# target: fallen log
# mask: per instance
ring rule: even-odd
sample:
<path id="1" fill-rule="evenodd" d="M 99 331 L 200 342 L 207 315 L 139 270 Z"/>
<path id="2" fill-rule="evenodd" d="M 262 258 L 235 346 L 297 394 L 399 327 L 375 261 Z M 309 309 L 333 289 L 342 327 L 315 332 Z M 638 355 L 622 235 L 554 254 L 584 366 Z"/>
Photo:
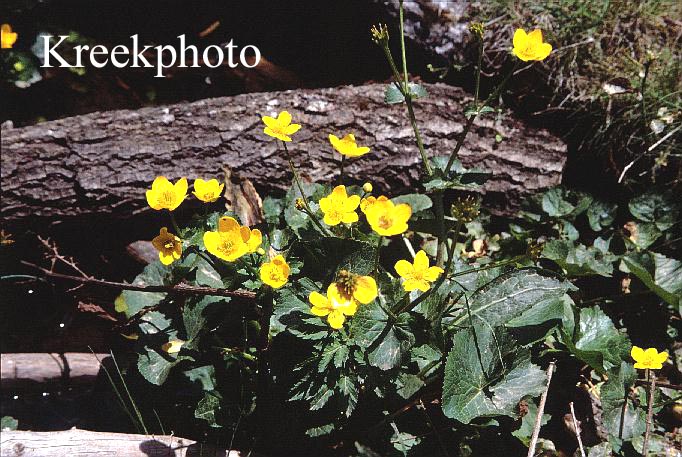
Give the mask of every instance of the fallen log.
<path id="1" fill-rule="evenodd" d="M 327 138 L 329 133 L 355 132 L 360 142 L 373 149 L 370 154 L 346 164 L 346 174 L 352 182 L 372 181 L 379 192 L 397 193 L 412 190 L 419 186 L 420 160 L 404 107 L 400 105 L 387 105 L 383 100 L 384 84 L 373 84 L 364 86 L 247 94 L 168 106 L 87 114 L 16 129 L 2 128 L 2 217 L 7 227 L 18 226 L 44 228 L 45 222 L 59 222 L 74 218 L 119 219 L 149 211 L 143 193 L 157 174 L 171 178 L 217 176 L 224 165 L 243 178 L 248 178 L 263 196 L 284 190 L 290 182 L 286 159 L 277 142 L 264 135 L 259 115 L 268 115 L 288 109 L 303 127 L 289 148 L 304 177 L 316 181 L 328 181 L 338 173 L 338 154 L 333 154 Z M 532 128 L 505 111 L 500 117 L 477 120 L 460 153 L 464 165 L 483 167 L 493 172 L 493 177 L 484 190 L 488 202 L 498 214 L 509 214 L 517 209 L 522 196 L 559 183 L 566 158 L 566 144 L 543 129 Z M 429 96 L 418 101 L 415 108 L 425 146 L 430 156 L 450 154 L 464 125 L 463 108 L 472 98 L 460 89 L 442 84 L 426 84 Z"/>
<path id="2" fill-rule="evenodd" d="M 76 353 L 3 353 L 0 357 L 0 376 L 2 390 L 8 392 L 35 390 L 45 391 L 51 387 L 69 387 L 77 385 L 89 385 L 95 383 L 101 366 L 100 362 L 105 363 L 110 354 Z"/>
<path id="3" fill-rule="evenodd" d="M 66 431 L 46 432 L 20 431 L 2 431 L 0 446 L 0 457 L 71 457 L 77 455 L 89 456 L 166 457 L 216 456 L 225 457 L 241 457 L 241 452 L 221 450 L 188 439 L 172 436 L 151 436 L 130 434 L 86 431 L 74 428 Z"/>

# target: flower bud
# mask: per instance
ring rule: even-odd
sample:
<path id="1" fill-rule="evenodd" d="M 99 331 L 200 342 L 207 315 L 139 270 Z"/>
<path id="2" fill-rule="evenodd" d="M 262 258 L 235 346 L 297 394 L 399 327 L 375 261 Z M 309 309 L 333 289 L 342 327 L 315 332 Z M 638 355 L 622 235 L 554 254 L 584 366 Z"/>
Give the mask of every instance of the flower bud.
<path id="1" fill-rule="evenodd" d="M 451 205 L 451 213 L 454 218 L 464 223 L 469 223 L 476 219 L 480 213 L 479 209 L 480 205 L 479 199 L 470 195 L 463 198 L 459 198 Z"/>
<path id="2" fill-rule="evenodd" d="M 389 34 L 386 25 L 381 24 L 377 24 L 372 26 L 370 30 L 372 37 L 372 41 L 379 45 L 387 45 L 389 40 Z"/>
<path id="3" fill-rule="evenodd" d="M 301 198 L 297 198 L 295 201 L 295 206 L 297 210 L 303 211 L 305 208 L 305 201 Z"/>
<path id="4" fill-rule="evenodd" d="M 371 183 L 367 182 L 365 183 L 364 183 L 362 187 L 363 191 L 367 193 L 371 193 L 373 191 L 373 187 Z"/>
<path id="5" fill-rule="evenodd" d="M 484 24 L 479 22 L 473 22 L 469 24 L 469 29 L 471 33 L 475 35 L 478 39 L 482 39 L 484 34 Z"/>
<path id="6" fill-rule="evenodd" d="M 265 255 L 265 250 L 262 248 L 258 248 L 256 252 L 260 255 Z"/>

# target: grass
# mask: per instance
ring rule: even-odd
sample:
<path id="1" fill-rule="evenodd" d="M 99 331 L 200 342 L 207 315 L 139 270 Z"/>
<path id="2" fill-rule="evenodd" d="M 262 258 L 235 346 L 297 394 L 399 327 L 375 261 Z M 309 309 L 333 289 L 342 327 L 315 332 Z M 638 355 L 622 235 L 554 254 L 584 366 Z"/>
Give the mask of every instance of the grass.
<path id="1" fill-rule="evenodd" d="M 620 178 L 625 168 L 634 161 L 621 181 L 633 185 L 652 183 L 674 185 L 680 184 L 679 166 L 682 150 L 679 127 L 682 123 L 682 21 L 682 4 L 676 1 L 648 0 L 639 1 L 571 0 L 542 2 L 499 0 L 482 4 L 484 17 L 495 18 L 494 33 L 510 36 L 514 27 L 541 28 L 554 48 L 553 56 L 543 64 L 530 67 L 523 79 L 534 82 L 524 89 L 536 99 L 527 105 L 528 111 L 540 116 L 547 115 L 566 120 L 561 132 L 571 139 L 580 153 L 600 156 L 615 178 Z M 538 83 L 544 86 L 542 91 L 532 85 Z M 622 93 L 608 93 L 614 89 Z"/>

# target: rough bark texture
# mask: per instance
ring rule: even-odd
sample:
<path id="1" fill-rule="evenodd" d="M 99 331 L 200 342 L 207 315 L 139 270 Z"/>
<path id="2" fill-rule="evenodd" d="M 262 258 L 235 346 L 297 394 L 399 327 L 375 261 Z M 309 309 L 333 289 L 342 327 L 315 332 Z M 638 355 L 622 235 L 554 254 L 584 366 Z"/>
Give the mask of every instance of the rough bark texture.
<path id="1" fill-rule="evenodd" d="M 354 132 L 361 143 L 371 147 L 372 153 L 346 164 L 346 174 L 354 182 L 373 181 L 377 191 L 396 194 L 418 186 L 421 167 L 411 128 L 403 105 L 387 105 L 383 100 L 384 85 L 374 84 L 366 86 L 249 94 L 160 107 L 96 113 L 48 122 L 29 127 L 2 130 L 2 216 L 7 225 L 37 226 L 45 222 L 63 221 L 71 217 L 121 218 L 149 211 L 143 193 L 157 174 L 172 178 L 217 176 L 225 165 L 242 177 L 250 179 L 262 195 L 284 190 L 291 180 L 285 156 L 278 142 L 264 135 L 259 115 L 268 115 L 287 109 L 303 127 L 288 148 L 304 177 L 317 181 L 328 181 L 338 173 L 338 154 L 333 154 L 327 138 L 329 133 Z M 566 156 L 565 144 L 544 130 L 530 128 L 506 111 L 500 117 L 477 120 L 460 154 L 465 165 L 482 167 L 493 172 L 493 178 L 485 187 L 488 201 L 498 213 L 509 214 L 517 208 L 522 196 L 559 183 Z M 463 127 L 463 108 L 471 97 L 460 89 L 441 84 L 426 85 L 429 96 L 418 101 L 415 108 L 425 145 L 430 156 L 450 154 Z M 498 143 L 494 140 L 497 133 L 504 139 Z"/>
<path id="2" fill-rule="evenodd" d="M 175 457 L 205 456 L 238 457 L 242 455 L 239 451 L 218 450 L 206 445 L 199 444 L 191 440 L 173 436 L 151 436 L 129 434 L 87 431 L 74 428 L 70 430 L 53 432 L 11 431 L 3 431 L 0 452 L 0 457 L 71 457 L 80 455 L 84 456 Z"/>
<path id="3" fill-rule="evenodd" d="M 77 384 L 90 384 L 95 382 L 100 369 L 100 361 L 108 360 L 109 354 L 75 353 L 6 353 L 1 355 L 0 372 L 2 391 L 13 392 L 19 390 L 45 389 L 50 384 L 60 384 L 66 386 L 71 386 Z"/>

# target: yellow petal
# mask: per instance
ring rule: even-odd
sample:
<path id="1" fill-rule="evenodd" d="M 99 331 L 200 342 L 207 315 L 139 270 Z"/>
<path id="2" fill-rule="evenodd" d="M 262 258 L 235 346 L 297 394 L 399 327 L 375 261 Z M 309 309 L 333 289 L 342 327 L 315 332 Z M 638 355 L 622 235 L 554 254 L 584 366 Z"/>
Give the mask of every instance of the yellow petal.
<path id="1" fill-rule="evenodd" d="M 662 365 L 663 364 L 666 362 L 669 356 L 669 354 L 665 351 L 658 354 L 657 362 Z"/>
<path id="2" fill-rule="evenodd" d="M 339 329 L 343 327 L 343 323 L 345 322 L 345 316 L 340 310 L 334 310 L 329 313 L 328 318 L 328 322 L 331 327 L 335 329 Z"/>
<path id="3" fill-rule="evenodd" d="M 187 179 L 183 177 L 184 178 L 179 179 L 173 187 L 173 190 L 175 194 L 175 201 L 173 205 L 168 210 L 174 210 L 183 202 L 186 197 L 188 188 L 188 183 Z"/>
<path id="4" fill-rule="evenodd" d="M 343 202 L 347 199 L 347 194 L 346 189 L 344 185 L 339 185 L 334 188 L 331 194 L 332 200 L 336 201 Z"/>
<path id="5" fill-rule="evenodd" d="M 262 234 L 259 229 L 255 229 L 250 231 L 250 236 L 247 243 L 249 252 L 251 253 L 256 252 L 262 243 Z M 280 257 L 282 256 L 277 256 Z"/>
<path id="6" fill-rule="evenodd" d="M 356 279 L 355 284 L 355 290 L 353 295 L 356 300 L 363 304 L 368 304 L 376 298 L 378 294 L 378 288 L 375 279 L 370 276 L 361 276 Z"/>
<path id="7" fill-rule="evenodd" d="M 543 39 L 542 33 L 541 29 L 535 29 L 527 35 L 529 41 L 534 45 L 539 45 L 542 43 Z"/>
<path id="8" fill-rule="evenodd" d="M 648 348 L 644 351 L 644 355 L 645 359 L 650 360 L 656 360 L 658 356 L 658 351 L 654 348 Z"/>
<path id="9" fill-rule="evenodd" d="M 408 221 L 412 214 L 412 210 L 409 204 L 403 203 L 395 206 L 394 213 L 394 217 L 399 220 L 406 222 Z"/>
<path id="10" fill-rule="evenodd" d="M 291 114 L 287 111 L 284 111 L 280 112 L 277 118 L 277 120 L 282 127 L 287 126 L 291 123 L 292 118 Z"/>
<path id="11" fill-rule="evenodd" d="M 239 223 L 233 218 L 228 216 L 224 216 L 219 219 L 218 224 L 218 232 L 227 232 L 238 231 L 240 228 Z"/>
<path id="12" fill-rule="evenodd" d="M 431 267 L 429 267 L 424 275 L 424 279 L 425 279 L 432 282 L 437 280 L 438 278 L 444 271 L 443 269 L 435 266 Z"/>
<path id="13" fill-rule="evenodd" d="M 270 136 L 281 140 L 286 142 L 290 142 L 291 138 L 288 136 L 278 132 L 268 127 L 264 128 L 264 133 Z"/>
<path id="14" fill-rule="evenodd" d="M 353 300 L 351 300 L 351 301 L 347 303 L 342 307 L 338 309 L 346 316 L 352 316 L 356 313 L 357 309 L 357 303 Z"/>
<path id="15" fill-rule="evenodd" d="M 423 291 L 427 291 L 431 286 L 427 282 L 423 280 L 411 279 L 407 279 L 403 284 L 404 289 L 409 292 L 414 291 L 412 290 L 418 289 Z"/>
<path id="16" fill-rule="evenodd" d="M 275 118 L 268 116 L 264 116 L 261 118 L 264 124 L 270 129 L 278 130 L 279 126 L 279 122 Z"/>
<path id="17" fill-rule="evenodd" d="M 319 200 L 319 202 L 320 210 L 325 213 L 329 212 L 332 210 L 332 206 L 333 206 L 331 197 L 324 197 Z"/>
<path id="18" fill-rule="evenodd" d="M 159 257 L 162 264 L 167 265 L 168 265 L 172 264 L 175 259 L 173 255 L 174 254 L 166 254 L 162 251 L 159 252 Z"/>
<path id="19" fill-rule="evenodd" d="M 299 124 L 293 124 L 286 126 L 283 130 L 286 135 L 292 135 L 298 131 L 299 129 L 300 131 L 301 125 Z"/>
<path id="20" fill-rule="evenodd" d="M 428 258 L 426 254 L 422 249 L 416 253 L 414 260 L 414 270 L 419 272 L 427 270 L 429 266 L 429 262 Z"/>
<path id="21" fill-rule="evenodd" d="M 397 261 L 394 267 L 399 276 L 406 278 L 410 277 L 414 271 L 414 266 L 408 261 L 403 259 L 398 261 Z"/>
<path id="22" fill-rule="evenodd" d="M 516 48 L 520 49 L 525 47 L 527 39 L 527 36 L 526 31 L 520 28 L 515 31 L 513 38 L 513 44 L 514 48 Z"/>
<path id="23" fill-rule="evenodd" d="M 329 213 L 325 213 L 325 215 L 323 219 L 324 223 L 330 226 L 334 226 L 339 224 L 341 221 L 341 213 L 335 212 L 331 212 Z"/>
<path id="24" fill-rule="evenodd" d="M 318 292 L 314 291 L 309 294 L 309 302 L 316 308 L 329 311 L 328 310 L 332 308 L 328 298 Z"/>
<path id="25" fill-rule="evenodd" d="M 631 357 L 636 361 L 638 361 L 643 360 L 644 356 L 644 350 L 641 348 L 637 346 L 633 346 L 631 350 Z"/>
<path id="26" fill-rule="evenodd" d="M 360 196 L 356 195 L 351 195 L 351 196 L 347 198 L 343 204 L 343 211 L 346 212 L 351 212 L 356 210 L 360 204 Z"/>
<path id="27" fill-rule="evenodd" d="M 552 50 L 552 45 L 548 43 L 543 43 L 538 46 L 538 47 L 536 51 L 536 59 L 539 60 L 543 60 L 550 55 L 550 54 Z"/>
<path id="28" fill-rule="evenodd" d="M 313 314 L 320 317 L 326 316 L 330 313 L 330 309 L 328 308 L 312 307 L 310 310 L 312 314 Z"/>
<path id="29" fill-rule="evenodd" d="M 353 211 L 354 212 L 347 212 L 342 214 L 342 216 L 341 221 L 346 224 L 351 224 L 356 222 L 360 219 L 357 213 Z"/>

